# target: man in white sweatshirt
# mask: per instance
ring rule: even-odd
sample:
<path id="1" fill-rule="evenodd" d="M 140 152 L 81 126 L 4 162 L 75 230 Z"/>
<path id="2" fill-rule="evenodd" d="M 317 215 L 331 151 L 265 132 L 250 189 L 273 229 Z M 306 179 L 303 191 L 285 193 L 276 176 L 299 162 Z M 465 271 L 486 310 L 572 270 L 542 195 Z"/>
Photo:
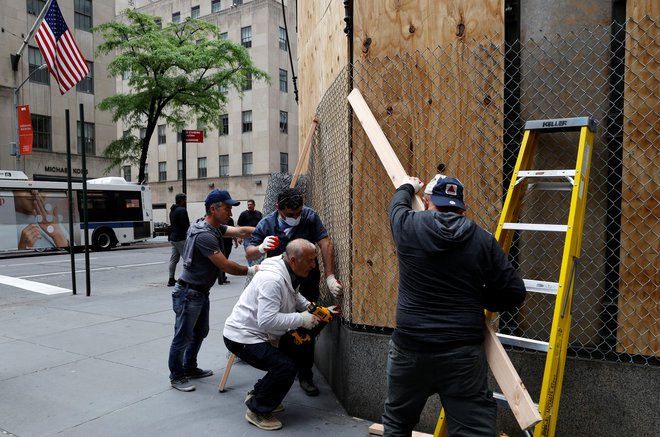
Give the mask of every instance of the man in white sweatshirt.
<path id="1" fill-rule="evenodd" d="M 288 243 L 285 254 L 267 259 L 260 265 L 260 269 L 246 288 L 226 321 L 223 334 L 226 348 L 251 366 L 267 372 L 265 376 L 257 382 L 245 401 L 247 408 L 245 417 L 248 422 L 264 430 L 276 430 L 282 428 L 282 423 L 271 414 L 283 410 L 281 403 L 293 384 L 297 371 L 295 359 L 296 355 L 285 349 L 278 348 L 271 344 L 289 331 L 301 327 L 308 329 L 314 328 L 319 322 L 317 317 L 305 310 L 310 302 L 297 291 L 301 279 L 306 277 L 316 264 L 316 252 L 314 244 L 304 239 L 297 239 Z M 337 308 L 329 307 L 334 313 Z"/>

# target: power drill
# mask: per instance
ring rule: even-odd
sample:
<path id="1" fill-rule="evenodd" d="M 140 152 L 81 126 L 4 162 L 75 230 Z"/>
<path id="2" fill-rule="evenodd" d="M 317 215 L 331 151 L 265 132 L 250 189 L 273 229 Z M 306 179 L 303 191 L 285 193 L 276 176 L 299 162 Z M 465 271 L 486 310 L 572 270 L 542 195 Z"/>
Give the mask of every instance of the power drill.
<path id="1" fill-rule="evenodd" d="M 307 308 L 308 312 L 316 316 L 319 320 L 319 326 L 323 326 L 330 323 L 333 319 L 333 314 L 328 308 L 317 305 L 316 302 L 311 302 Z M 289 332 L 293 338 L 296 345 L 300 345 L 312 341 L 312 331 L 306 329 L 301 327 Z"/>

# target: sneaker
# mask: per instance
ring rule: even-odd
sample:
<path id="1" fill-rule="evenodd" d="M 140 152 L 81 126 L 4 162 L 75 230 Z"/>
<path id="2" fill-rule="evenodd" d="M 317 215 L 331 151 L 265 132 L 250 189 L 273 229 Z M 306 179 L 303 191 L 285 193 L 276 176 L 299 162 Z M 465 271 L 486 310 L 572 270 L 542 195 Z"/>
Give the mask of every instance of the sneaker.
<path id="1" fill-rule="evenodd" d="M 184 392 L 190 392 L 195 391 L 196 387 L 188 380 L 189 379 L 184 377 L 177 379 L 171 380 L 171 386 L 175 389 Z"/>
<path id="2" fill-rule="evenodd" d="M 167 285 L 169 287 L 175 286 L 176 282 L 176 280 L 172 277 L 170 278 L 169 279 Z"/>
<path id="3" fill-rule="evenodd" d="M 286 409 L 285 408 L 281 403 L 271 412 L 273 413 L 277 413 L 282 412 Z M 250 390 L 247 394 L 247 395 L 245 399 L 245 403 L 247 403 L 250 398 L 254 397 L 254 390 Z"/>
<path id="4" fill-rule="evenodd" d="M 303 390 L 308 396 L 316 396 L 320 394 L 319 390 L 314 383 L 312 379 L 300 379 L 299 382 L 300 386 Z"/>
<path id="5" fill-rule="evenodd" d="M 270 413 L 260 414 L 262 413 L 256 413 L 252 411 L 248 408 L 245 415 L 246 420 L 250 423 L 261 429 L 266 430 L 278 430 L 282 428 L 282 423 Z"/>
<path id="6" fill-rule="evenodd" d="M 185 371 L 186 377 L 190 379 L 196 379 L 208 377 L 213 375 L 213 371 L 211 370 L 204 370 L 199 368 L 195 368 L 195 369 Z"/>

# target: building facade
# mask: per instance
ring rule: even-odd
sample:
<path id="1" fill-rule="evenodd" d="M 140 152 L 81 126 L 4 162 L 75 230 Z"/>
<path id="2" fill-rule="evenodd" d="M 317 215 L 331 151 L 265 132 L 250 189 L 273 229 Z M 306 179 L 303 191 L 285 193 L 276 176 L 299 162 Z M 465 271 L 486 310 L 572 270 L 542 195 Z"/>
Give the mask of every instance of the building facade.
<path id="1" fill-rule="evenodd" d="M 116 129 L 110 114 L 96 109 L 96 105 L 105 98 L 115 93 L 115 80 L 107 77 L 108 57 L 95 57 L 96 48 L 101 39 L 90 31 L 91 27 L 115 15 L 114 5 L 110 2 L 94 2 L 90 0 L 59 0 L 60 9 L 67 24 L 90 67 L 89 75 L 62 96 L 59 91 L 57 84 L 47 69 L 38 69 L 44 62 L 33 35 L 22 52 L 15 69 L 10 59 L 19 49 L 45 4 L 46 0 L 0 0 L 1 16 L 0 46 L 5 60 L 0 64 L 0 169 L 23 169 L 30 179 L 41 180 L 66 180 L 67 174 L 65 110 L 69 110 L 71 147 L 72 173 L 74 180 L 80 180 L 82 176 L 82 144 L 80 140 L 80 105 L 83 105 L 87 177 L 91 178 L 119 174 L 119 168 L 106 173 L 108 161 L 101 156 L 109 143 L 116 138 Z M 14 92 L 17 87 L 17 105 L 29 105 L 34 133 L 33 153 L 17 158 L 13 153 L 12 143 L 16 143 L 16 112 L 14 108 Z"/>
<path id="2" fill-rule="evenodd" d="M 292 59 L 296 60 L 295 4 L 284 1 L 289 43 L 281 3 L 275 0 L 170 0 L 150 1 L 146 0 L 122 1 L 116 1 L 117 15 L 129 7 L 148 14 L 161 17 L 163 25 L 173 21 L 182 21 L 189 17 L 198 18 L 217 25 L 223 37 L 240 43 L 247 48 L 255 65 L 270 75 L 272 82 L 255 81 L 240 93 L 234 90 L 228 90 L 229 101 L 222 119 L 222 129 L 213 129 L 189 124 L 185 129 L 205 129 L 204 143 L 187 144 L 186 161 L 188 208 L 191 217 L 203 216 L 203 202 L 208 191 L 214 188 L 228 189 L 234 198 L 243 200 L 255 198 L 258 210 L 262 206 L 270 173 L 293 171 L 298 157 L 298 113 L 293 86 L 289 50 Z M 147 161 L 148 180 L 153 196 L 155 221 L 167 221 L 167 207 L 174 201 L 174 195 L 182 190 L 182 145 L 180 133 L 163 122 L 151 139 Z M 120 173 L 128 180 L 137 180 L 138 167 L 125 165 Z M 127 80 L 117 78 L 117 92 L 128 92 Z M 123 126 L 117 125 L 116 135 L 123 134 Z M 244 207 L 244 203 L 235 212 L 235 216 Z"/>

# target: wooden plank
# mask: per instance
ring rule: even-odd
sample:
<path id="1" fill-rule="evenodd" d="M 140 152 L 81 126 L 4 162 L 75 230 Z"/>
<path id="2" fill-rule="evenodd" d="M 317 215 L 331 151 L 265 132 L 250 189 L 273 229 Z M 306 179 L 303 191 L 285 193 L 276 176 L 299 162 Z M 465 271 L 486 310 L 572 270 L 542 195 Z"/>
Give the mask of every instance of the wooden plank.
<path id="1" fill-rule="evenodd" d="M 390 179 L 396 188 L 398 188 L 407 174 L 396 155 L 360 92 L 356 87 L 349 95 L 348 99 L 365 132 L 369 138 L 376 152 L 387 172 Z M 416 195 L 413 199 L 413 209 L 420 210 L 424 209 L 422 200 Z"/>
<path id="2" fill-rule="evenodd" d="M 625 63 L 623 162 L 621 210 L 621 223 L 620 276 L 618 305 L 617 352 L 657 356 L 660 350 L 660 326 L 657 322 L 660 318 L 660 293 L 658 289 L 658 239 L 651 237 L 660 234 L 660 222 L 656 219 L 660 214 L 660 175 L 655 170 L 660 159 L 660 137 L 657 127 L 657 109 L 660 103 L 657 91 L 660 87 L 660 70 L 651 68 L 657 56 L 657 35 L 650 30 L 658 28 L 655 19 L 660 13 L 660 3 L 656 0 L 634 0 L 627 3 L 628 16 Z"/>
<path id="3" fill-rule="evenodd" d="M 485 326 L 485 346 L 489 365 L 500 388 L 509 402 L 513 413 L 522 429 L 527 429 L 540 421 L 541 417 L 527 390 L 496 335 L 488 322 Z M 386 170 L 395 186 L 399 185 L 401 180 L 407 176 L 405 170 L 392 150 L 390 145 L 375 119 L 368 106 L 357 88 L 349 94 L 348 99 Z M 423 210 L 421 199 L 416 198 L 418 202 L 413 202 L 413 210 Z"/>
<path id="4" fill-rule="evenodd" d="M 381 436 L 384 434 L 384 428 L 382 424 L 374 423 L 368 429 L 370 435 Z M 433 437 L 433 435 L 432 434 L 428 434 L 415 431 L 411 433 L 412 437 Z"/>
<path id="5" fill-rule="evenodd" d="M 218 389 L 219 392 L 224 392 L 225 390 L 226 383 L 232 366 L 235 359 L 235 355 L 232 353 L 230 353 L 229 356 L 224 373 L 219 384 Z"/>
<path id="6" fill-rule="evenodd" d="M 305 142 L 301 150 L 298 162 L 295 169 L 292 180 L 290 184 L 290 188 L 295 188 L 297 182 L 301 174 L 307 167 L 310 153 L 311 145 L 314 133 L 318 124 L 318 120 L 315 116 L 311 124 L 306 137 Z"/>

